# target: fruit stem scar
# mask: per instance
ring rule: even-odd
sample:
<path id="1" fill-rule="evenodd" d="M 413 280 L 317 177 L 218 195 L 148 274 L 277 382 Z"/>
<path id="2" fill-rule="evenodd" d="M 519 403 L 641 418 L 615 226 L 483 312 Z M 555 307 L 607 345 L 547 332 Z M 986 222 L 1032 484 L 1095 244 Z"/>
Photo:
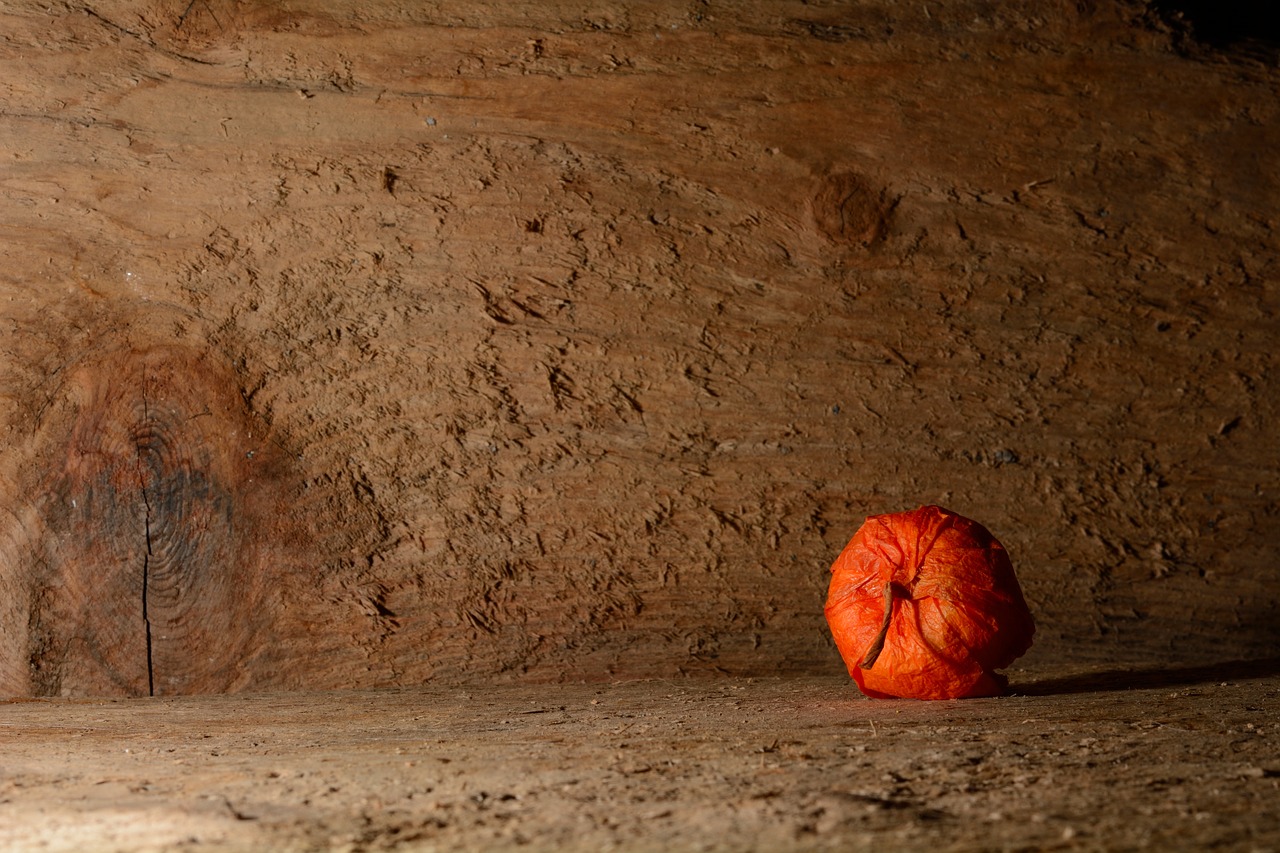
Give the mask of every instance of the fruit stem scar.
<path id="1" fill-rule="evenodd" d="M 870 669 L 874 664 L 883 650 L 892 615 L 893 603 L 893 585 L 891 581 L 885 583 L 884 590 L 884 611 L 881 626 L 876 636 L 871 643 L 859 665 L 862 669 Z"/>

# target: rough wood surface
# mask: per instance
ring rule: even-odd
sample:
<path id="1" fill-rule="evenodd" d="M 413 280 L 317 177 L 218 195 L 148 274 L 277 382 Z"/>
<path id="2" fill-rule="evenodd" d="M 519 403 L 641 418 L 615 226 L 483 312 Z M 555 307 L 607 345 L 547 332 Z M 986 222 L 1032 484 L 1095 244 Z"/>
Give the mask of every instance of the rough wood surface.
<path id="1" fill-rule="evenodd" d="M 1277 235 L 1277 69 L 1255 59 L 1192 51 L 1140 3 L 551 3 L 79 0 L 3 5 L 0 47 L 0 429 L 0 693 L 89 695 L 653 676 L 840 672 L 820 614 L 829 563 L 866 515 L 937 501 L 984 523 L 1009 549 L 1041 630 L 1028 662 L 1205 661 L 1273 655 L 1277 638 Z"/>
<path id="2" fill-rule="evenodd" d="M 1014 678 L 1016 695 L 1001 699 L 925 702 L 864 700 L 843 677 L 689 679 L 618 684 L 495 687 L 77 701 L 53 700 L 1 705 L 0 847 L 51 851 L 164 850 L 941 850 L 1275 850 L 1280 844 L 1279 682 L 1274 662 L 1250 667 Z"/>

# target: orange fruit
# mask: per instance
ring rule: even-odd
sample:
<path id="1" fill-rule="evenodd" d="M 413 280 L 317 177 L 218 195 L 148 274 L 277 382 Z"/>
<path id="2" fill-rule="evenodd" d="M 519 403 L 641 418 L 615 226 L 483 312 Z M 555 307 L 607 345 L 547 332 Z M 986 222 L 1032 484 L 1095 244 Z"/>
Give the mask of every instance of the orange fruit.
<path id="1" fill-rule="evenodd" d="M 834 562 L 825 612 L 835 643 L 859 689 L 867 696 L 940 699 L 1001 695 L 1008 680 L 996 671 L 1009 665 L 1029 649 L 1036 628 L 1005 549 L 982 524 L 937 506 L 925 506 L 913 511 L 869 517 Z"/>

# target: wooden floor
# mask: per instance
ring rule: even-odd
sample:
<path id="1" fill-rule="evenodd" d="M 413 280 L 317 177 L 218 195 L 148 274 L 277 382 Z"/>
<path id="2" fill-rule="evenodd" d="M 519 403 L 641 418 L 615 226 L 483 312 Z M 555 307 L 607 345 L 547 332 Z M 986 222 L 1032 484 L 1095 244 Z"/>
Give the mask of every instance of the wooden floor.
<path id="1" fill-rule="evenodd" d="M 47 700 L 0 704 L 0 848 L 45 850 L 816 849 L 1193 849 L 1274 850 L 1280 847 L 1280 662 L 1160 672 L 1044 674 L 1014 672 L 1014 695 L 1001 699 L 926 703 L 864 700 L 843 678 L 721 679 L 201 697 L 141 700 Z"/>

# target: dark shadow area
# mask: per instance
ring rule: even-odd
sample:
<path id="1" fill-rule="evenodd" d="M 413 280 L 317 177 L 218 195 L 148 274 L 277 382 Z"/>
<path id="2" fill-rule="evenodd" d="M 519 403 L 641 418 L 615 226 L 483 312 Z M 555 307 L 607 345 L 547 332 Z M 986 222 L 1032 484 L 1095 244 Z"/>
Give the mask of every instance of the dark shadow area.
<path id="1" fill-rule="evenodd" d="M 1171 26 L 1185 31 L 1193 41 L 1220 51 L 1239 52 L 1264 60 L 1272 59 L 1280 45 L 1280 16 L 1272 3 L 1255 0 L 1158 0 L 1151 7 Z"/>
<path id="2" fill-rule="evenodd" d="M 1225 681 L 1264 678 L 1280 675 L 1280 657 L 1256 660 L 1239 660 L 1201 665 L 1145 669 L 1116 669 L 1043 680 L 1010 684 L 1009 695 L 1039 696 L 1163 688 Z"/>

